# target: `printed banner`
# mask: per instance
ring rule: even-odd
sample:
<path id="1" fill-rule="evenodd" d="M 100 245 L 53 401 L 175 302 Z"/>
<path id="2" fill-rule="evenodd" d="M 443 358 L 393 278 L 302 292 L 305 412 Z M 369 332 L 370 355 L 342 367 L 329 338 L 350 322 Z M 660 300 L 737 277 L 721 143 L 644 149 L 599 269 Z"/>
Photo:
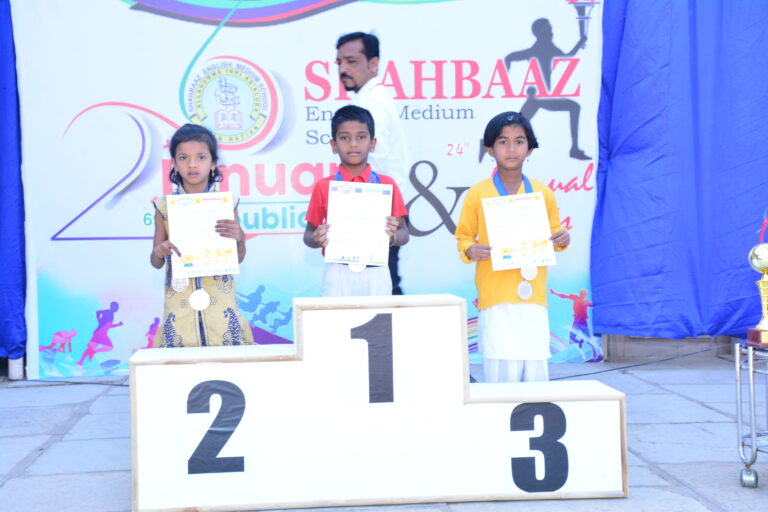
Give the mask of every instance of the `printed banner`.
<path id="1" fill-rule="evenodd" d="M 170 193 L 168 139 L 185 122 L 203 123 L 218 135 L 223 180 L 219 188 L 240 198 L 239 213 L 247 237 L 247 256 L 237 276 L 238 304 L 258 343 L 290 343 L 293 337 L 292 298 L 320 295 L 323 255 L 301 243 L 309 195 L 316 180 L 337 172 L 339 162 L 329 146 L 331 115 L 351 99 L 338 80 L 335 43 L 340 34 L 357 31 L 375 32 L 382 44 L 378 77 L 393 95 L 408 141 L 411 163 L 403 193 L 410 213 L 411 239 L 401 250 L 400 273 L 405 294 L 452 293 L 467 299 L 473 360 L 477 361 L 474 267 L 460 262 L 453 233 L 466 189 L 491 175 L 494 165 L 480 143 L 486 122 L 501 111 L 516 110 L 530 118 L 540 144 L 525 165 L 525 174 L 555 190 L 563 226 L 571 231 L 572 244 L 549 271 L 552 362 L 601 361 L 601 342 L 590 331 L 589 244 L 595 198 L 596 117 L 600 83 L 602 3 L 595 1 L 548 0 L 350 1 L 274 1 L 263 7 L 244 7 L 232 0 L 181 1 L 167 0 L 12 0 L 23 135 L 23 173 L 27 207 L 29 368 L 30 378 L 125 373 L 131 353 L 150 345 L 162 323 L 164 273 L 150 266 L 154 216 L 152 199 Z"/>

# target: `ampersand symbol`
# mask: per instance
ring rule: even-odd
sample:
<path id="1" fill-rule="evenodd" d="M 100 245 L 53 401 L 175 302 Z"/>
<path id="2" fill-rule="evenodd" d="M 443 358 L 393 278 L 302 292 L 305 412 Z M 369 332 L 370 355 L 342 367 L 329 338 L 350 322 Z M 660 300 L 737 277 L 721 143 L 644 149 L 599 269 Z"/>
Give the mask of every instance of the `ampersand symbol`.
<path id="1" fill-rule="evenodd" d="M 437 197 L 429 190 L 436 180 L 438 174 L 437 167 L 430 161 L 422 160 L 414 164 L 410 170 L 409 179 L 418 194 L 409 201 L 406 205 L 409 211 L 413 203 L 422 196 L 429 203 L 438 215 L 442 222 L 430 230 L 423 231 L 416 228 L 413 223 L 413 219 L 409 217 L 409 230 L 412 235 L 420 237 L 429 235 L 437 230 L 444 225 L 449 232 L 453 235 L 456 229 L 456 225 L 451 218 L 451 216 L 461 196 L 470 187 L 445 187 L 455 193 L 455 197 L 452 205 L 448 211 Z M 416 170 L 420 164 L 426 164 L 432 171 L 432 178 L 426 186 L 419 181 L 416 175 Z"/>

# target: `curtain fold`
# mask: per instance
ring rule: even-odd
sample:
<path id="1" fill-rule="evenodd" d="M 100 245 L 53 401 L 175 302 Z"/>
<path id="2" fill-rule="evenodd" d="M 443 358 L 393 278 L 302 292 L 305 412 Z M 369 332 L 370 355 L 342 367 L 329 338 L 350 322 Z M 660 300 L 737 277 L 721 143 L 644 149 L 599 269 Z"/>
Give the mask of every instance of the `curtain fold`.
<path id="1" fill-rule="evenodd" d="M 0 259 L 4 268 L 4 275 L 0 282 L 0 357 L 20 358 L 24 355 L 27 337 L 25 319 L 25 291 L 26 283 L 23 191 L 20 166 L 21 162 L 20 133 L 14 47 L 10 4 L 10 0 L 0 0 L 0 184 L 0 203 L 2 207 L 0 218 Z"/>
<path id="2" fill-rule="evenodd" d="M 755 282 L 761 277 L 747 264 L 747 254 L 759 237 L 759 230 L 768 212 L 768 145 L 763 141 L 768 98 L 768 2 L 741 0 L 678 1 L 672 0 L 628 0 L 605 2 L 603 79 L 598 125 L 600 142 L 597 207 L 592 237 L 593 326 L 596 333 L 675 338 L 704 335 L 742 336 L 760 320 L 760 305 Z"/>

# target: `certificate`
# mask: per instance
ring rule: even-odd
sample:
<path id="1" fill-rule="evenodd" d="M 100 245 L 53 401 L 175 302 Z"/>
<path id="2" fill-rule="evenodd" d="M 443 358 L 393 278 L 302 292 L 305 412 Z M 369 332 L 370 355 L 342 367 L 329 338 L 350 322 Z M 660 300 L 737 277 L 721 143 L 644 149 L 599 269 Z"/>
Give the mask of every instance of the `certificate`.
<path id="1" fill-rule="evenodd" d="M 556 263 L 554 249 L 550 236 L 550 228 L 544 198 L 542 192 L 536 192 L 483 199 L 482 203 L 491 249 L 491 262 L 493 271 L 529 267 L 554 265 Z"/>
<path id="2" fill-rule="evenodd" d="M 330 181 L 329 186 L 329 193 L 327 222 L 330 226 L 328 233 L 328 243 L 325 249 L 325 262 L 344 263 L 354 266 L 366 265 L 383 266 L 388 264 L 389 238 L 386 233 L 386 217 L 391 215 L 393 186 L 389 184 L 361 183 L 356 182 Z"/>
<path id="3" fill-rule="evenodd" d="M 234 239 L 221 236 L 215 229 L 216 221 L 223 219 L 234 219 L 234 203 L 231 193 L 225 192 L 188 194 L 167 196 L 169 232 L 169 240 L 178 248 L 181 255 L 171 254 L 172 274 L 174 279 L 239 273 L 239 267 L 237 251 L 237 243 Z"/>

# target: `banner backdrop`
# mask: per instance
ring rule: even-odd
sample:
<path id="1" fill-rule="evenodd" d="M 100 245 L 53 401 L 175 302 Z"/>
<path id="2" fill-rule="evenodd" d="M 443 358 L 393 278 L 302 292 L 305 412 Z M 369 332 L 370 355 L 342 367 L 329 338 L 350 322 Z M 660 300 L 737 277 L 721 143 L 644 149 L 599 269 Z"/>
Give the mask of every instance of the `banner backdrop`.
<path id="1" fill-rule="evenodd" d="M 130 354 L 150 344 L 162 320 L 163 274 L 149 265 L 153 229 L 153 198 L 170 192 L 168 139 L 185 122 L 203 123 L 218 135 L 224 178 L 220 188 L 240 196 L 240 219 L 247 234 L 247 257 L 237 278 L 240 311 L 251 324 L 258 343 L 290 343 L 293 330 L 292 297 L 319 295 L 323 261 L 319 251 L 303 246 L 304 217 L 311 188 L 320 177 L 336 172 L 338 163 L 329 146 L 331 113 L 350 101 L 336 75 L 335 40 L 351 31 L 373 31 L 381 39 L 380 79 L 392 90 L 408 140 L 412 165 L 404 191 L 412 225 L 411 242 L 401 250 L 402 285 L 406 293 L 453 293 L 468 299 L 471 342 L 476 338 L 474 267 L 460 262 L 453 233 L 466 189 L 492 174 L 493 163 L 479 144 L 487 121 L 501 111 L 518 110 L 530 117 L 540 144 L 525 167 L 525 173 L 555 189 L 563 226 L 571 230 L 572 244 L 549 273 L 552 361 L 601 361 L 601 341 L 590 334 L 589 242 L 595 198 L 594 165 L 601 54 L 601 3 L 560 0 L 348 1 L 274 1 L 263 7 L 241 7 L 238 1 L 144 1 L 26 0 L 12 2 L 23 132 L 23 172 L 27 205 L 29 372 L 31 378 L 125 372 Z"/>

